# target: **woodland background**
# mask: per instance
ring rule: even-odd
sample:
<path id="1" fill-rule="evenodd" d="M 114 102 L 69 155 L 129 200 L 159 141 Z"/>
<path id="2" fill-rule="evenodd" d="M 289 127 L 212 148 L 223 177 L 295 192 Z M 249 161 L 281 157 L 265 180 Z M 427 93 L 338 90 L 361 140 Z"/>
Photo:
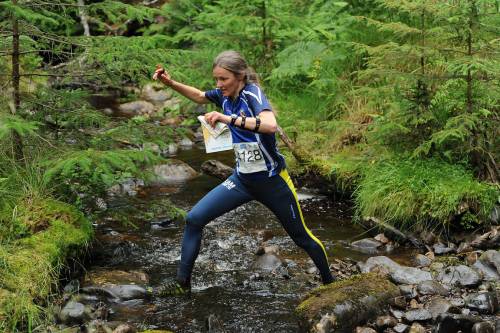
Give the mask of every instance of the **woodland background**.
<path id="1" fill-rule="evenodd" d="M 357 218 L 371 216 L 402 229 L 473 230 L 498 222 L 499 181 L 500 2 L 495 0 L 362 0 L 339 1 L 317 0 L 233 0 L 111 1 L 9 1 L 0 1 L 0 253 L 0 292 L 15 288 L 12 272 L 26 264 L 19 254 L 25 249 L 42 244 L 49 253 L 39 261 L 40 280 L 58 275 L 64 255 L 89 242 L 91 230 L 84 216 L 92 213 L 96 197 L 103 196 L 107 188 L 133 176 L 144 176 L 144 167 L 163 159 L 152 151 L 125 148 L 122 141 L 139 145 L 151 142 L 163 147 L 193 133 L 198 108 L 186 99 L 178 107 L 161 111 L 183 117 L 180 126 L 159 126 L 150 117 L 138 116 L 129 120 L 108 117 L 90 103 L 92 95 L 112 95 L 121 101 L 134 100 L 133 88 L 149 84 L 156 64 L 163 64 L 176 80 L 207 90 L 214 86 L 211 70 L 213 56 L 226 49 L 239 50 L 260 75 L 262 86 L 278 113 L 278 122 L 294 143 L 295 155 L 302 157 L 299 164 L 284 146 L 292 170 L 297 174 L 314 171 L 332 183 L 354 203 Z M 2 324 L 13 328 L 21 321 L 35 321 L 40 311 L 30 300 L 47 297 L 51 289 L 49 285 L 26 296 L 21 306 L 4 305 L 3 313 L 15 312 Z M 61 229 L 43 241 L 32 239 L 55 220 L 73 221 L 74 230 Z M 74 236 L 72 240 L 58 240 L 62 234 Z"/>

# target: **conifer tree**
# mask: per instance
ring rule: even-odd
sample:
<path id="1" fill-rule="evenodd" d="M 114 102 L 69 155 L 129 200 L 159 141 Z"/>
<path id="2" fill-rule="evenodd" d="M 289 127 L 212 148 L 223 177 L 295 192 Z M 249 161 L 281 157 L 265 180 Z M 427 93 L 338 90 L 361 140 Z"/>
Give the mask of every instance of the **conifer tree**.
<path id="1" fill-rule="evenodd" d="M 359 48 L 368 54 L 367 68 L 361 72 L 361 78 L 369 83 L 372 96 L 379 95 L 381 115 L 375 120 L 374 137 L 400 151 L 413 150 L 413 156 L 438 156 L 453 162 L 463 162 L 470 163 L 480 178 L 498 181 L 494 148 L 497 143 L 498 107 L 494 101 L 500 96 L 498 81 L 500 70 L 500 63 L 497 56 L 499 49 L 497 38 L 499 30 L 498 8 L 490 1 L 470 0 L 437 2 L 430 0 L 406 1 L 378 0 L 379 6 L 389 13 L 388 18 L 376 19 L 365 17 L 366 21 L 380 32 L 391 37 L 387 42 L 373 46 L 364 45 Z"/>

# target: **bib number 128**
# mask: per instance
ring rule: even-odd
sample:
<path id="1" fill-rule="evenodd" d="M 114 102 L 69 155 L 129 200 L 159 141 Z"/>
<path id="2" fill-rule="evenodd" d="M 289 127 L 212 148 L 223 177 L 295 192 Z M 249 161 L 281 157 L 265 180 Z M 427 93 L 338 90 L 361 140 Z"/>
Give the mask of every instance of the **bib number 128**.
<path id="1" fill-rule="evenodd" d="M 254 162 L 259 161 L 263 159 L 260 149 L 256 149 L 254 150 L 244 150 L 237 152 L 237 157 L 240 162 Z"/>

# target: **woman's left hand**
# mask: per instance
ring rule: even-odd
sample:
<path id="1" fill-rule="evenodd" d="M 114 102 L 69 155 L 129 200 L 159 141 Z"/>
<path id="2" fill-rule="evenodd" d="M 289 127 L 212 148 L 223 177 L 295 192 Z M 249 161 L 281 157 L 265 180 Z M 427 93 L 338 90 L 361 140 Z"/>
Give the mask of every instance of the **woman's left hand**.
<path id="1" fill-rule="evenodd" d="M 213 127 L 215 127 L 215 124 L 220 121 L 223 122 L 224 122 L 224 115 L 218 112 L 214 111 L 212 112 L 206 113 L 204 116 L 206 121 Z"/>

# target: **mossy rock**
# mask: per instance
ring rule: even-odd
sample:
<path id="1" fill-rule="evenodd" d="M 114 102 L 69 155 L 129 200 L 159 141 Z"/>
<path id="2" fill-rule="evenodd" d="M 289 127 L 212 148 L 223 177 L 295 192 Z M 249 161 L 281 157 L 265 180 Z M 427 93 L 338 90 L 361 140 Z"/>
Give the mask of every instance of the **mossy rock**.
<path id="1" fill-rule="evenodd" d="M 385 278 L 374 273 L 355 275 L 352 278 L 335 282 L 329 285 L 318 288 L 309 293 L 302 302 L 296 309 L 296 313 L 300 320 L 300 324 L 301 328 L 309 332 L 317 332 L 321 329 L 322 332 L 352 332 L 356 326 L 369 320 L 379 314 L 383 309 L 387 307 L 390 300 L 400 295 L 400 292 L 398 287 Z"/>
<path id="2" fill-rule="evenodd" d="M 30 324 L 35 325 L 39 324 L 44 311 L 43 307 L 52 294 L 58 281 L 60 272 L 66 259 L 79 254 L 89 243 L 93 235 L 92 225 L 84 216 L 73 207 L 64 203 L 49 199 L 44 201 L 44 204 L 31 215 L 33 221 L 39 218 L 43 221 L 48 221 L 48 226 L 40 229 L 31 236 L 15 240 L 9 243 L 0 245 L 0 284 L 3 288 L 0 292 L 0 332 L 17 328 L 22 331 Z"/>

